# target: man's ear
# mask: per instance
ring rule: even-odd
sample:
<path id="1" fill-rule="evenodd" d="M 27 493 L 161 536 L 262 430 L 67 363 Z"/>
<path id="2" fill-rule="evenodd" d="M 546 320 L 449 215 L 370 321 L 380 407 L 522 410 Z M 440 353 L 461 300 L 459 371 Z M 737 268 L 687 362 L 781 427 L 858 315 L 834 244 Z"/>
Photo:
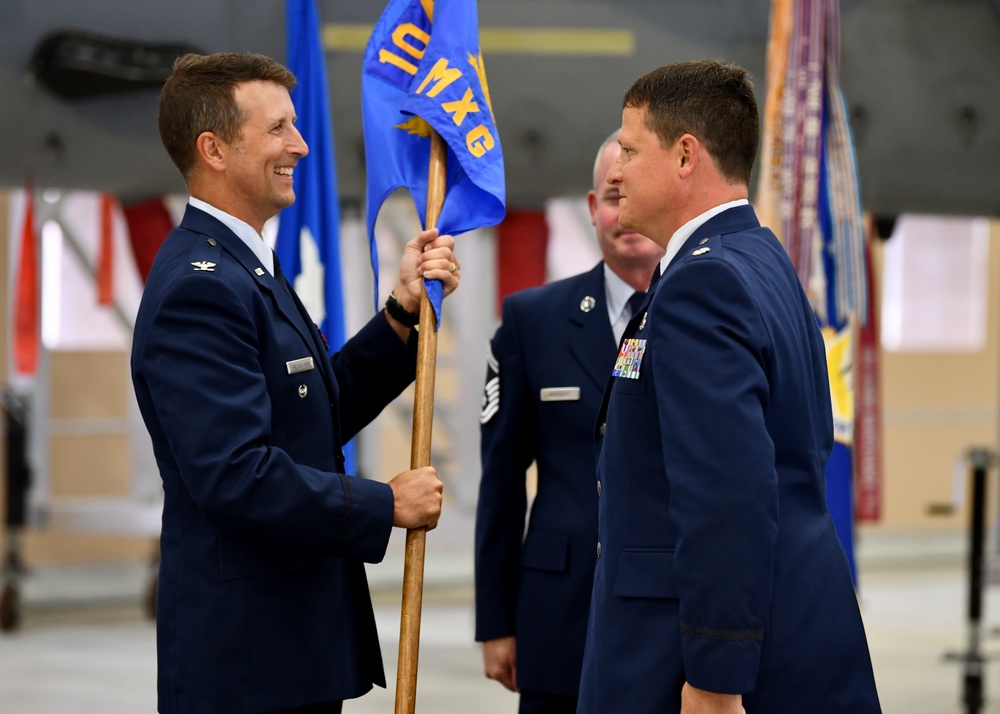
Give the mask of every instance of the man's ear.
<path id="1" fill-rule="evenodd" d="M 588 208 L 590 213 L 592 225 L 596 225 L 596 213 L 598 202 L 597 193 L 593 190 L 589 191 L 587 196 Z"/>
<path id="2" fill-rule="evenodd" d="M 677 142 L 678 152 L 678 167 L 683 177 L 690 175 L 700 161 L 702 148 L 697 138 L 690 134 L 683 134 Z"/>
<path id="3" fill-rule="evenodd" d="M 213 133 L 208 131 L 200 133 L 196 141 L 196 146 L 199 157 L 204 164 L 211 169 L 216 171 L 220 171 L 226 169 L 226 162 L 229 146 Z"/>

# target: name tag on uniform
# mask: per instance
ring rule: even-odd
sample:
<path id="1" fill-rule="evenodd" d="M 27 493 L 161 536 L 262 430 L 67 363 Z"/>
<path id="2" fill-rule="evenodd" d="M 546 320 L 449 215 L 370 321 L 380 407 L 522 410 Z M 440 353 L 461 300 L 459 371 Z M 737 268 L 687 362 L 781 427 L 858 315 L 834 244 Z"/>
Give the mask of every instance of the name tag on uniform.
<path id="1" fill-rule="evenodd" d="M 286 362 L 286 367 L 288 375 L 292 375 L 315 369 L 313 357 L 306 357 Z"/>
<path id="2" fill-rule="evenodd" d="M 578 401 L 580 398 L 580 387 L 549 387 L 540 389 L 540 398 L 542 402 L 573 401 Z"/>
<path id="3" fill-rule="evenodd" d="M 640 374 L 640 368 L 647 340 L 632 338 L 624 341 L 617 357 L 612 376 L 630 379 L 638 379 Z"/>

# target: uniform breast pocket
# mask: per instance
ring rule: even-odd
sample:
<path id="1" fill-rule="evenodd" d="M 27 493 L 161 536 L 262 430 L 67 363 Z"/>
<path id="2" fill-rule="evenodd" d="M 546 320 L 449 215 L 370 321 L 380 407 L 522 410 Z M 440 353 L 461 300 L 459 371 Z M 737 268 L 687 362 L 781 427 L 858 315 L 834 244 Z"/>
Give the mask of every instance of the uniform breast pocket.
<path id="1" fill-rule="evenodd" d="M 612 387 L 612 393 L 617 395 L 636 396 L 643 396 L 647 394 L 647 388 L 648 380 L 641 374 L 638 378 L 614 377 L 614 383 Z"/>
<path id="2" fill-rule="evenodd" d="M 305 348 L 290 350 L 284 350 L 270 369 L 274 370 L 268 374 L 268 389 L 271 402 L 272 422 L 276 424 L 308 424 L 311 429 L 324 430 L 328 428 L 330 418 L 330 397 L 320 364 L 315 356 Z"/>
<path id="3" fill-rule="evenodd" d="M 267 390 L 270 403 L 272 424 L 313 424 L 313 420 L 324 417 L 329 420 L 330 398 L 324 377 L 326 366 L 319 360 L 326 359 L 312 337 L 312 333 L 301 324 L 292 321 L 285 313 L 277 314 L 272 312 L 260 321 L 270 330 L 261 329 L 260 362 L 267 384 Z"/>
<path id="4" fill-rule="evenodd" d="M 624 548 L 620 554 L 617 574 L 613 591 L 615 596 L 631 598 L 666 599 L 677 599 L 678 595 L 674 579 L 673 562 L 674 550 L 639 548 Z"/>
<path id="5" fill-rule="evenodd" d="M 310 397 L 326 400 L 325 387 L 321 372 L 312 356 L 285 361 L 285 371 L 281 383 L 288 392 L 287 397 L 303 399 Z"/>

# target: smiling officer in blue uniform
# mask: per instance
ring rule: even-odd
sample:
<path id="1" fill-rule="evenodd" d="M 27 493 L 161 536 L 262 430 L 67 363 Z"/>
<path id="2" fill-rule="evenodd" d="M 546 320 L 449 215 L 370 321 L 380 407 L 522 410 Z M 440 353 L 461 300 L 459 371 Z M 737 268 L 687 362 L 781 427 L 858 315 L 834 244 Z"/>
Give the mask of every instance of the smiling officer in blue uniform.
<path id="1" fill-rule="evenodd" d="M 432 467 L 403 472 L 387 484 L 346 475 L 341 447 L 412 381 L 415 373 L 415 334 L 409 325 L 420 301 L 421 275 L 443 281 L 446 295 L 458 286 L 452 239 L 427 230 L 405 246 L 393 305 L 377 315 L 331 359 L 321 336 L 281 272 L 261 233 L 265 221 L 294 201 L 293 171 L 308 150 L 297 129 L 289 92 L 296 79 L 280 64 L 258 55 L 222 54 L 179 58 L 161 94 L 159 124 L 164 145 L 186 180 L 192 198 L 180 226 L 168 235 L 151 269 L 137 317 L 132 356 L 132 375 L 137 400 L 151 438 L 164 490 L 157 617 L 158 707 L 162 714 L 340 713 L 341 701 L 386 684 L 363 563 L 382 560 L 392 527 L 434 527 L 441 511 L 442 485 Z"/>
<path id="2" fill-rule="evenodd" d="M 588 193 L 588 204 L 603 260 L 586 273 L 510 295 L 503 303 L 502 322 L 493 339 L 481 414 L 482 476 L 476 526 L 476 639 L 483 642 L 484 673 L 520 694 L 520 714 L 572 714 L 576 708 L 595 558 L 593 544 L 597 533 L 596 456 L 593 443 L 593 426 L 622 331 L 632 314 L 632 297 L 640 299 L 663 252 L 657 244 L 619 224 L 618 190 L 603 179 L 619 152 L 616 132 L 601 145 L 595 161 L 593 190 Z M 525 536 L 527 503 L 526 470 L 533 461 L 537 467 L 537 490 Z"/>
<path id="3" fill-rule="evenodd" d="M 752 87 L 744 69 L 710 60 L 665 66 L 637 80 L 625 95 L 619 157 L 607 177 L 619 190 L 622 225 L 644 233 L 667 250 L 645 304 L 627 326 L 598 421 L 599 526 L 595 577 L 580 693 L 581 714 L 874 714 L 880 711 L 865 634 L 847 562 L 826 507 L 823 474 L 834 436 L 824 343 L 811 308 L 788 257 L 772 232 L 760 226 L 746 198 L 759 138 L 759 118 Z"/>

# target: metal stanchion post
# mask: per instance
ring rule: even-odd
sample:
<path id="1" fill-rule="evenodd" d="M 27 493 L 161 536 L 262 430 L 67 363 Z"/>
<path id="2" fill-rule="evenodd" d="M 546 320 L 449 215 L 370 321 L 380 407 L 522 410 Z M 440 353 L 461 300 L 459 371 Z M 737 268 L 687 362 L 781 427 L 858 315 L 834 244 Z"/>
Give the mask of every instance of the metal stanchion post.
<path id="1" fill-rule="evenodd" d="M 20 582 L 24 569 L 21 554 L 21 534 L 26 522 L 26 502 L 30 479 L 30 470 L 27 459 L 26 408 L 24 401 L 11 390 L 4 388 L 1 403 L 7 440 L 5 477 L 4 481 L 6 506 L 3 516 L 3 526 L 6 539 L 6 547 L 0 563 L 0 631 L 13 631 L 20 626 Z"/>
<path id="2" fill-rule="evenodd" d="M 971 470 L 971 494 L 969 528 L 968 577 L 968 597 L 967 601 L 968 631 L 967 648 L 964 652 L 948 653 L 945 657 L 963 664 L 962 683 L 962 699 L 965 714 L 979 714 L 985 702 L 983 670 L 987 658 L 981 653 L 982 635 L 983 595 L 985 580 L 986 504 L 986 491 L 988 471 L 994 461 L 994 454 L 982 447 L 974 447 L 967 452 L 966 458 Z"/>

